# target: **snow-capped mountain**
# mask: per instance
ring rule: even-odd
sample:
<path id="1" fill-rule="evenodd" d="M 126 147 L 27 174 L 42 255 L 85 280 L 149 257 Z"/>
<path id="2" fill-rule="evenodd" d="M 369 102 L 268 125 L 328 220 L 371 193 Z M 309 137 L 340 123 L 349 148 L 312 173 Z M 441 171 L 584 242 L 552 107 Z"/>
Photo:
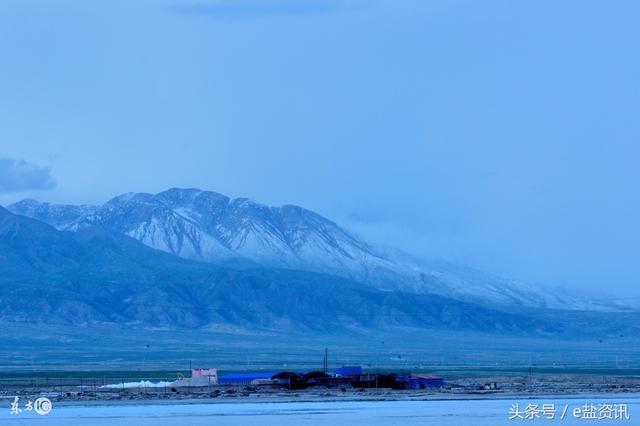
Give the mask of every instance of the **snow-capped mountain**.
<path id="1" fill-rule="evenodd" d="M 171 189 L 158 194 L 130 193 L 116 197 L 101 206 L 54 205 L 26 199 L 8 207 L 12 212 L 46 222 L 60 230 L 73 231 L 89 226 L 97 225 L 132 237 L 151 247 L 186 258 L 214 262 L 232 259 L 245 259 L 263 265 L 304 269 L 326 272 L 330 271 L 363 278 L 379 268 L 394 269 L 395 265 L 379 255 L 366 243 L 347 232 L 331 221 L 313 212 L 294 205 L 270 207 L 245 198 L 231 199 L 218 193 L 193 189 Z"/>
<path id="2" fill-rule="evenodd" d="M 465 301 L 502 305 L 578 309 L 593 308 L 587 304 L 544 289 L 441 263 L 426 264 L 398 251 L 383 251 L 374 247 L 318 214 L 294 205 L 270 207 L 245 198 L 232 199 L 216 192 L 175 188 L 157 194 L 131 193 L 116 197 L 101 206 L 54 205 L 33 200 L 24 200 L 8 207 L 11 212 L 48 223 L 59 230 L 74 231 L 96 225 L 134 238 L 148 246 L 185 258 L 209 262 L 244 261 L 255 264 L 328 273 L 345 277 L 386 290 L 396 290 L 443 295 Z"/>

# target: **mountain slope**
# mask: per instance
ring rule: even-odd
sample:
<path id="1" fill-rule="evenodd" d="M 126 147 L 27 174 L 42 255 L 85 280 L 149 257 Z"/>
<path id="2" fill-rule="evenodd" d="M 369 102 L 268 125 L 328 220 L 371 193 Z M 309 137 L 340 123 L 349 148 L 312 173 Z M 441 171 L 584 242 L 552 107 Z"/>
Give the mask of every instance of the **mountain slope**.
<path id="1" fill-rule="evenodd" d="M 113 232 L 131 237 L 150 247 L 188 259 L 200 260 L 219 264 L 254 265 L 312 271 L 336 275 L 370 285 L 381 290 L 395 290 L 420 294 L 436 294 L 486 306 L 514 306 L 565 309 L 602 309 L 602 307 L 560 292 L 508 280 L 468 269 L 442 263 L 428 263 L 418 261 L 399 251 L 383 251 L 374 247 L 318 214 L 296 206 L 269 207 L 244 198 L 232 199 L 218 193 L 193 189 L 179 189 L 175 188 L 157 194 L 133 193 L 118 196 L 101 206 L 54 205 L 26 199 L 8 207 L 13 213 L 29 216 L 48 223 L 60 230 L 74 231 L 88 227 L 99 226 Z"/>
<path id="2" fill-rule="evenodd" d="M 237 327 L 249 329 L 312 330 L 376 329 L 392 326 L 407 326 L 425 328 L 465 329 L 492 332 L 520 334 L 556 333 L 561 327 L 526 315 L 510 314 L 439 296 L 380 291 L 340 277 L 317 273 L 271 268 L 235 269 L 186 260 L 149 248 L 133 239 L 96 228 L 84 228 L 76 233 L 61 231 L 33 219 L 15 215 L 0 207 L 0 320 L 82 325 L 101 323 L 129 324 L 147 327 L 192 327 L 218 329 Z"/>
<path id="3" fill-rule="evenodd" d="M 268 207 L 245 198 L 231 199 L 218 193 L 193 189 L 171 189 L 154 195 L 141 193 L 120 195 L 101 206 L 83 206 L 55 205 L 27 200 L 9 206 L 9 210 L 17 214 L 28 216 L 48 223 L 60 230 L 75 230 L 97 225 L 134 238 L 151 247 L 190 259 L 217 262 L 233 259 L 246 259 L 262 265 L 334 273 L 354 279 L 384 282 L 377 277 L 396 271 L 396 265 L 378 254 L 371 246 L 347 232 L 331 221 L 315 213 L 297 206 Z"/>

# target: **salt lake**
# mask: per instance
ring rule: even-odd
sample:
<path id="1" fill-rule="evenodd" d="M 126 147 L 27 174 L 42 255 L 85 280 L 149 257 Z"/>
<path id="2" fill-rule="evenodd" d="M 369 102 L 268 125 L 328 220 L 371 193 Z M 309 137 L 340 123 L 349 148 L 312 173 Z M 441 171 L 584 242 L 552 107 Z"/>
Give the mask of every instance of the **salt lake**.
<path id="1" fill-rule="evenodd" d="M 181 403 L 163 403 L 151 402 L 131 404 L 55 405 L 48 415 L 40 416 L 31 411 L 12 415 L 8 406 L 0 410 L 0 424 L 5 425 L 101 426 L 106 425 L 164 426 L 173 425 L 195 426 L 214 425 L 327 425 L 331 426 L 348 425 L 420 425 L 467 426 L 537 424 L 581 425 L 593 420 L 574 416 L 574 410 L 584 408 L 584 404 L 593 404 L 598 416 L 606 417 L 597 423 L 612 424 L 640 425 L 640 397 L 619 395 L 601 396 L 565 398 L 518 399 L 398 401 L 337 401 L 237 403 L 216 402 L 204 403 L 197 401 Z M 607 419 L 609 413 L 602 410 L 610 404 L 619 404 L 616 408 L 626 407 L 629 420 Z M 529 409 L 537 410 L 537 416 L 527 419 L 526 408 L 529 404 Z M 547 419 L 552 407 L 556 411 L 555 420 Z M 522 414 L 512 419 L 518 410 Z M 542 411 L 545 403 L 548 412 Z M 564 410 L 566 416 L 560 420 Z"/>

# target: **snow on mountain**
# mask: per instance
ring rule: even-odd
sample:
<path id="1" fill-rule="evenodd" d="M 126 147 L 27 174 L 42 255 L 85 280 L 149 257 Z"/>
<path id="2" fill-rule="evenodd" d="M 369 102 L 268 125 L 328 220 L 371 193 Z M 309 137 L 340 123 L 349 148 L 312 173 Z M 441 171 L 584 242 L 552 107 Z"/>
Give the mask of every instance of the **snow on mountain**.
<path id="1" fill-rule="evenodd" d="M 74 231 L 82 227 L 81 222 L 90 218 L 95 214 L 97 207 L 89 205 L 60 205 L 41 202 L 31 199 L 26 199 L 14 204 L 8 210 L 15 209 L 21 215 L 33 218 L 49 224 L 61 230 Z"/>
<path id="2" fill-rule="evenodd" d="M 218 193 L 193 189 L 172 189 L 158 194 L 132 193 L 118 196 L 101 206 L 81 206 L 55 205 L 26 199 L 9 207 L 12 212 L 47 222 L 60 230 L 76 230 L 87 226 L 98 225 L 132 237 L 151 247 L 186 258 L 207 261 L 216 261 L 243 258 L 264 265 L 320 271 L 340 272 L 344 275 L 361 277 L 375 267 L 393 268 L 393 264 L 375 254 L 368 245 L 340 228 L 334 223 L 311 211 L 295 206 L 270 207 L 245 198 L 231 199 Z"/>
<path id="3" fill-rule="evenodd" d="M 60 230 L 74 231 L 89 226 L 96 225 L 134 238 L 149 246 L 181 257 L 209 262 L 248 261 L 262 265 L 323 272 L 350 278 L 382 289 L 437 294 L 465 301 L 491 304 L 572 309 L 590 309 L 594 307 L 556 292 L 507 280 L 476 271 L 442 263 L 425 264 L 397 250 L 382 250 L 373 247 L 317 213 L 294 205 L 270 207 L 245 198 L 232 199 L 218 193 L 196 189 L 181 189 L 175 188 L 157 194 L 131 193 L 116 197 L 101 206 L 55 205 L 27 199 L 7 207 L 13 213 L 31 217 L 50 224 Z"/>

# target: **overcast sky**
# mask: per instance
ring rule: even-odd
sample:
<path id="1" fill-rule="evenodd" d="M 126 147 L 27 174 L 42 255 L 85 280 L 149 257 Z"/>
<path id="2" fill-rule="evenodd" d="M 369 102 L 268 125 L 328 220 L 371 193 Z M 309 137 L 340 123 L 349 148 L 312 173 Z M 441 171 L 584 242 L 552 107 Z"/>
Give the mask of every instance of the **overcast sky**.
<path id="1" fill-rule="evenodd" d="M 97 1 L 1 0 L 0 11 L 0 204 L 28 197 L 64 203 L 102 203 L 116 194 L 133 191 L 157 192 L 172 187 L 198 187 L 273 204 L 293 203 L 318 211 L 375 242 L 395 245 L 421 257 L 438 257 L 518 279 L 639 296 L 640 140 L 640 5 L 637 1 L 505 0 L 227 0 L 211 1 L 147 0 Z"/>

